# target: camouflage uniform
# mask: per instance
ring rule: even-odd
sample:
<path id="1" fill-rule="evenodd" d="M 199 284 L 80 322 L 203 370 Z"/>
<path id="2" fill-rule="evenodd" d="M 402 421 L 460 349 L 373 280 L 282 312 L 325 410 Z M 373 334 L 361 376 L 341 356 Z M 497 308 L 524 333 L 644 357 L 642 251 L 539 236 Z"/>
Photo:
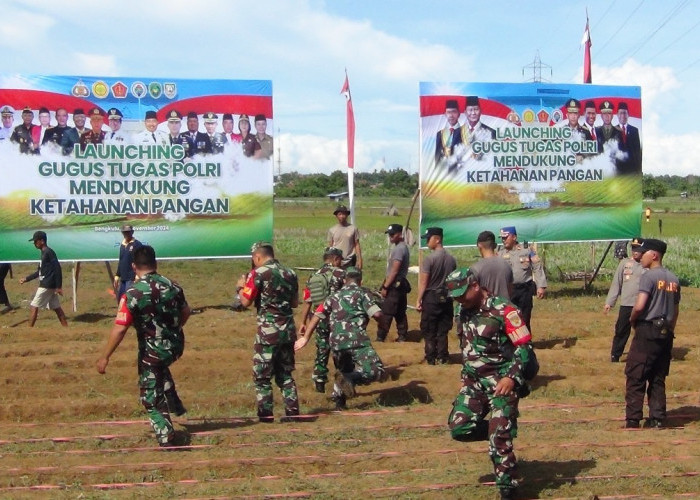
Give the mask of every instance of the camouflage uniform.
<path id="1" fill-rule="evenodd" d="M 328 321 L 320 321 L 315 331 L 316 335 L 316 356 L 312 378 L 315 382 L 326 383 L 328 379 L 328 368 L 327 368 L 330 352 L 329 338 L 330 332 Z M 314 274 L 323 275 L 328 283 L 328 295 L 335 293 L 343 287 L 345 278 L 345 270 L 335 267 L 328 263 L 326 263 Z M 322 297 L 320 301 L 313 302 L 308 281 L 307 286 L 304 291 L 304 302 L 311 302 L 311 308 L 309 312 L 309 316 L 313 315 L 314 310 L 328 297 Z"/>
<path id="2" fill-rule="evenodd" d="M 368 290 L 356 284 L 351 282 L 337 292 L 329 296 L 316 310 L 315 314 L 322 320 L 327 318 L 330 325 L 330 335 L 329 340 L 335 366 L 353 385 L 362 384 L 368 384 L 373 381 L 380 380 L 384 374 L 383 363 L 372 346 L 366 329 L 370 318 L 381 311 L 373 294 Z"/>
<path id="3" fill-rule="evenodd" d="M 516 466 L 516 460 L 513 450 L 513 440 L 517 435 L 518 398 L 516 390 L 506 396 L 494 396 L 494 389 L 501 378 L 508 377 L 513 379 L 517 388 L 526 384 L 522 373 L 529 356 L 528 346 L 531 336 L 518 309 L 510 302 L 500 297 L 489 296 L 478 311 L 462 310 L 459 320 L 464 332 L 461 341 L 463 356 L 462 380 L 463 386 L 455 400 L 448 421 L 452 437 L 457 440 L 468 441 L 484 439 L 488 436 L 490 457 L 494 465 L 497 486 L 501 488 L 515 488 L 517 484 L 513 477 Z M 491 418 L 487 425 L 484 419 L 490 410 Z"/>
<path id="4" fill-rule="evenodd" d="M 298 415 L 299 405 L 296 385 L 292 375 L 295 365 L 293 344 L 296 339 L 296 330 L 294 321 L 292 303 L 298 292 L 298 280 L 294 271 L 283 266 L 275 259 L 270 259 L 261 266 L 252 271 L 247 283 L 240 295 L 256 303 L 258 327 L 254 345 L 253 374 L 257 400 L 257 412 L 259 417 L 267 419 L 273 417 L 273 400 L 271 380 L 274 375 L 276 385 L 281 389 L 287 415 Z"/>
<path id="5" fill-rule="evenodd" d="M 168 443 L 175 435 L 170 415 L 171 410 L 177 413 L 182 404 L 177 394 L 172 376 L 168 367 L 183 354 L 185 342 L 184 333 L 181 326 L 181 312 L 187 305 L 183 290 L 178 284 L 153 271 L 139 279 L 122 297 L 116 323 L 125 326 L 133 325 L 137 331 L 138 345 L 138 364 L 140 399 L 148 414 L 150 422 L 160 444 Z M 169 409 L 169 403 L 176 406 Z"/>

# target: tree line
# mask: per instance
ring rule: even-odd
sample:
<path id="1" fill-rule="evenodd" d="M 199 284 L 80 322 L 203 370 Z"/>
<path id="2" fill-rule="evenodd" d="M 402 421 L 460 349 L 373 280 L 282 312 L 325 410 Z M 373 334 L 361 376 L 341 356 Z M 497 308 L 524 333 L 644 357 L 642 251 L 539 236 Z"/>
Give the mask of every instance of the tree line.
<path id="1" fill-rule="evenodd" d="M 324 197 L 329 194 L 348 191 L 347 173 L 337 170 L 329 175 L 319 173 L 309 174 L 301 174 L 297 172 L 283 173 L 275 178 L 275 196 L 283 198 L 310 197 Z M 354 175 L 354 188 L 356 196 L 392 197 L 411 197 L 418 188 L 418 173 L 410 174 L 401 168 L 392 170 L 376 170 L 370 173 L 357 171 Z"/>
<path id="2" fill-rule="evenodd" d="M 684 176 L 670 175 L 654 176 L 646 173 L 643 177 L 643 183 L 642 187 L 644 199 L 656 199 L 670 194 L 687 193 L 687 196 L 696 196 L 700 195 L 700 177 L 693 175 Z"/>

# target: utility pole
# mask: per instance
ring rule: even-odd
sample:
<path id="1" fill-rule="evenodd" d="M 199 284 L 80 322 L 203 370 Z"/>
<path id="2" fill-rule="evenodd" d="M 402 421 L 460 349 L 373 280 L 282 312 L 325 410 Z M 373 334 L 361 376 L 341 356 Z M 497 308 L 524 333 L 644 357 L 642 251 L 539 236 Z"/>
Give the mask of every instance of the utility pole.
<path id="1" fill-rule="evenodd" d="M 552 77 L 552 67 L 542 62 L 539 54 L 539 50 L 537 50 L 534 60 L 531 64 L 527 65 L 522 68 L 522 74 L 524 78 L 526 70 L 529 72 L 532 71 L 532 78 L 525 81 L 537 83 L 545 82 L 550 83 L 551 81 L 542 78 L 542 70 L 549 71 L 549 76 Z"/>
<path id="2" fill-rule="evenodd" d="M 277 167 L 278 173 L 277 175 L 279 180 L 281 176 L 281 167 L 282 159 L 281 161 L 280 134 L 280 130 L 278 126 L 277 132 L 277 136 L 276 141 L 278 146 L 277 149 Z"/>

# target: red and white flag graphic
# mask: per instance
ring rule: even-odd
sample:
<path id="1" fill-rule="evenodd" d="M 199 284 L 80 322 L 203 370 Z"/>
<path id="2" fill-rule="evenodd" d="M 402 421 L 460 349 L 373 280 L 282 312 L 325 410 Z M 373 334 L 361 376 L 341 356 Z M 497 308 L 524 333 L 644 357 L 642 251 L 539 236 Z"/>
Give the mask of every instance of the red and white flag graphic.
<path id="1" fill-rule="evenodd" d="M 354 168 L 354 151 L 355 129 L 355 123 L 353 107 L 349 85 L 348 77 L 346 72 L 346 77 L 341 92 L 345 97 L 347 102 L 347 139 L 348 161 L 348 168 Z"/>
<path id="2" fill-rule="evenodd" d="M 589 21 L 587 17 L 586 25 L 583 37 L 581 44 L 585 46 L 584 58 L 583 73 L 583 83 L 592 83 L 591 56 L 591 47 L 592 43 L 590 35 L 589 25 Z"/>

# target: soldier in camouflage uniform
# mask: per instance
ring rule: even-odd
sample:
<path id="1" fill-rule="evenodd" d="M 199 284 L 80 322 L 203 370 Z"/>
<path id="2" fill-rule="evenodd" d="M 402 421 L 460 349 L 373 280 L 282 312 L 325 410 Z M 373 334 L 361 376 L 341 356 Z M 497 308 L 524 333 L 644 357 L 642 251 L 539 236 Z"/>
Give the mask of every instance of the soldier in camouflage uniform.
<path id="1" fill-rule="evenodd" d="M 138 345 L 138 364 L 140 397 L 160 446 L 169 447 L 176 445 L 175 434 L 170 414 L 183 415 L 186 411 L 177 394 L 172 376 L 168 367 L 183 354 L 185 341 L 183 327 L 191 314 L 181 286 L 158 273 L 155 251 L 149 246 L 143 246 L 134 251 L 132 266 L 138 278 L 132 287 L 122 296 L 115 323 L 102 356 L 97 362 L 97 372 L 104 374 L 110 357 L 122 341 L 129 327 L 133 325 L 137 331 Z"/>
<path id="2" fill-rule="evenodd" d="M 501 228 L 500 235 L 504 246 L 499 250 L 498 255 L 504 258 L 511 266 L 513 273 L 513 286 L 510 300 L 520 309 L 528 329 L 531 331 L 531 318 L 533 306 L 533 295 L 542 300 L 546 295 L 547 282 L 542 262 L 534 248 L 518 243 L 516 228 L 511 226 Z"/>
<path id="3" fill-rule="evenodd" d="M 302 349 L 308 342 L 309 338 L 320 323 L 327 319 L 330 326 L 330 334 L 329 341 L 333 356 L 334 363 L 337 369 L 332 397 L 336 404 L 336 409 L 346 409 L 346 399 L 355 396 L 355 385 L 366 384 L 383 379 L 385 373 L 383 363 L 372 346 L 366 330 L 370 317 L 381 323 L 384 319 L 376 298 L 368 289 L 361 287 L 362 273 L 358 268 L 350 267 L 346 271 L 345 284 L 343 288 L 330 296 L 316 309 L 315 313 L 302 337 L 298 339 L 294 346 L 295 351 Z"/>
<path id="4" fill-rule="evenodd" d="M 257 310 L 257 320 L 258 326 L 254 345 L 253 374 L 257 400 L 257 412 L 260 422 L 274 422 L 272 389 L 271 380 L 274 375 L 276 385 L 281 389 L 284 401 L 286 417 L 282 421 L 288 421 L 299 414 L 297 388 L 291 372 L 295 369 L 294 350 L 293 346 L 296 336 L 293 309 L 298 306 L 298 280 L 294 271 L 281 265 L 274 257 L 274 251 L 271 243 L 259 242 L 252 247 L 252 258 L 254 269 L 247 275 L 238 280 L 237 288 L 242 306 L 247 307 L 255 303 Z"/>
<path id="5" fill-rule="evenodd" d="M 490 457 L 494 465 L 496 484 L 500 489 L 502 498 L 513 498 L 517 482 L 513 477 L 516 466 L 516 459 L 513 449 L 513 438 L 517 436 L 518 389 L 526 385 L 523 370 L 529 359 L 531 335 L 518 309 L 504 298 L 492 296 L 488 291 L 480 286 L 474 274 L 467 268 L 452 271 L 445 282 L 450 294 L 462 306 L 459 320 L 464 332 L 460 340 L 463 356 L 462 380 L 463 386 L 455 400 L 448 421 L 453 439 L 461 441 L 474 441 L 488 438 Z M 491 418 L 488 422 L 484 419 L 490 411 Z"/>
<path id="6" fill-rule="evenodd" d="M 345 271 L 340 267 L 342 259 L 342 251 L 334 247 L 327 247 L 324 252 L 324 265 L 310 277 L 303 292 L 304 305 L 302 309 L 303 324 L 300 329 L 301 335 L 305 332 L 316 308 L 329 296 L 344 287 Z M 321 393 L 325 393 L 325 385 L 328 379 L 328 364 L 330 352 L 329 339 L 330 331 L 328 321 L 324 320 L 318 325 L 316 333 L 316 355 L 314 369 L 312 376 L 316 391 Z"/>

